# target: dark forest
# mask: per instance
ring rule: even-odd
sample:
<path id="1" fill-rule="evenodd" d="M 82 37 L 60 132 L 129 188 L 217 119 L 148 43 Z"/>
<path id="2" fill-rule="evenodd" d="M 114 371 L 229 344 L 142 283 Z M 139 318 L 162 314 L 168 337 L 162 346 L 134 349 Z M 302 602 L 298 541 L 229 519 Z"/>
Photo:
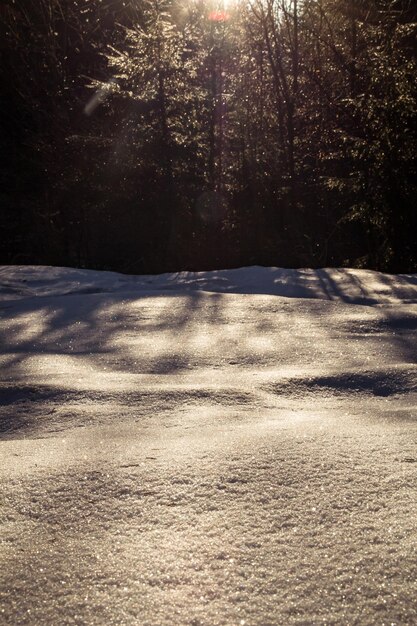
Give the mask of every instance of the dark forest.
<path id="1" fill-rule="evenodd" d="M 1 223 L 0 263 L 60 265 L 143 273 L 257 265 L 292 267 L 348 266 L 395 272 L 417 272 L 416 149 L 417 4 L 411 0 L 255 0 L 220 3 L 185 0 L 5 0 L 1 6 Z"/>

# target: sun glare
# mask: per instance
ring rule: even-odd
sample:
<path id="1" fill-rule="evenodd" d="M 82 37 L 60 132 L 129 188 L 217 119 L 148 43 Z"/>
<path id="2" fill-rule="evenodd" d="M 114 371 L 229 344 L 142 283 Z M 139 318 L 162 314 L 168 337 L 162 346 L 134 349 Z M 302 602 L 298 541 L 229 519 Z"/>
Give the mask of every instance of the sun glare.
<path id="1" fill-rule="evenodd" d="M 224 0 L 218 3 L 217 7 L 209 12 L 208 17 L 209 20 L 215 22 L 224 22 L 230 19 L 230 13 L 231 5 L 233 4 L 233 0 Z"/>
<path id="2" fill-rule="evenodd" d="M 229 15 L 226 10 L 218 10 L 214 11 L 211 11 L 208 16 L 208 20 L 215 22 L 223 22 L 228 20 L 230 16 Z"/>

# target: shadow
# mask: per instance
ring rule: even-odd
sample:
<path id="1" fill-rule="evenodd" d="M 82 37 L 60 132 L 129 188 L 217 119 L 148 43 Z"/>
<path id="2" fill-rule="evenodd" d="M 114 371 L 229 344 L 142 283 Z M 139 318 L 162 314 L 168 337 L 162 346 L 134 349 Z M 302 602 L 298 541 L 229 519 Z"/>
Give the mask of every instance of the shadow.
<path id="1" fill-rule="evenodd" d="M 356 274 L 346 270 L 284 270 L 250 268 L 246 285 L 240 280 L 232 281 L 235 270 L 209 273 L 213 280 L 219 275 L 222 291 L 208 293 L 206 278 L 196 288 L 189 273 L 177 275 L 189 288 L 178 292 L 178 284 L 165 291 L 152 290 L 117 293 L 92 292 L 4 301 L 0 313 L 0 431 L 9 436 L 45 430 L 48 419 L 56 430 L 61 424 L 82 423 L 87 419 L 104 420 L 111 409 L 113 419 L 119 409 L 124 416 L 163 413 L 182 406 L 255 406 L 263 392 L 254 376 L 264 369 L 274 371 L 283 379 L 286 370 L 334 370 L 349 369 L 376 370 L 361 389 L 388 389 L 388 395 L 396 392 L 396 385 L 393 366 L 416 362 L 417 312 L 399 305 L 342 307 L 341 303 L 368 304 L 374 301 L 374 294 Z M 326 386 L 344 388 L 346 380 L 339 378 Z M 248 390 L 242 376 L 249 371 L 253 379 Z M 273 287 L 280 298 L 267 297 L 263 292 Z M 252 286 L 258 276 L 259 282 L 257 293 Z M 404 295 L 406 287 L 399 285 L 399 293 Z M 389 377 L 383 385 L 378 376 Z M 387 284 L 391 294 L 396 285 Z M 241 294 L 239 299 L 228 294 Z"/>
<path id="2" fill-rule="evenodd" d="M 330 268 L 316 269 L 289 269 L 254 266 L 249 268 L 243 268 L 205 272 L 183 272 L 171 275 L 166 282 L 159 283 L 160 277 L 155 277 L 156 283 L 165 289 L 205 290 L 210 292 L 270 295 L 292 298 L 306 298 L 335 300 L 353 304 L 360 304 L 370 306 L 381 303 L 392 304 L 404 302 L 417 303 L 417 277 L 413 275 L 388 275 L 372 271 Z"/>
<path id="3" fill-rule="evenodd" d="M 268 390 L 273 393 L 282 395 L 289 394 L 309 394 L 319 397 L 330 394 L 337 395 L 349 395 L 354 393 L 385 397 L 395 396 L 417 392 L 417 372 L 409 371 L 384 370 L 380 371 L 345 372 L 332 375 L 318 376 L 301 379 L 293 378 L 271 385 Z"/>

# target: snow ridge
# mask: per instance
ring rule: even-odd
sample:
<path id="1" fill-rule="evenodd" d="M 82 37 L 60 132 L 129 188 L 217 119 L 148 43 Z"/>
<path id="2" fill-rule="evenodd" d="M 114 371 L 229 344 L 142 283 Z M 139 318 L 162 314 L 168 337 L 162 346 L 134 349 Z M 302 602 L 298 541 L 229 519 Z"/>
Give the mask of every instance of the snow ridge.
<path id="1" fill-rule="evenodd" d="M 32 295 L 49 296 L 75 294 L 114 293 L 125 291 L 135 292 L 158 291 L 175 291 L 198 290 L 221 293 L 239 293 L 272 295 L 295 298 L 313 298 L 373 305 L 404 302 L 417 303 L 417 275 L 390 275 L 368 270 L 359 270 L 344 268 L 298 269 L 269 268 L 256 266 L 233 269 L 201 272 L 190 272 L 186 271 L 169 274 L 142 276 L 126 275 L 110 272 L 41 266 L 1 266 L 0 271 L 0 299 L 27 297 Z"/>

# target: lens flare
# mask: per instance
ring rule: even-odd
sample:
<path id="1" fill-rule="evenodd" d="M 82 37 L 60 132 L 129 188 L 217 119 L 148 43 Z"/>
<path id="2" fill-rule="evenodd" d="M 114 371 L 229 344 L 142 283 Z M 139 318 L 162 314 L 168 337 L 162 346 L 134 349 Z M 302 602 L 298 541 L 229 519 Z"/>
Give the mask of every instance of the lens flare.
<path id="1" fill-rule="evenodd" d="M 216 11 L 211 11 L 208 16 L 208 20 L 210 21 L 217 22 L 224 22 L 230 19 L 230 15 L 224 10 L 214 10 Z"/>
<path id="2" fill-rule="evenodd" d="M 96 91 L 84 108 L 84 113 L 88 116 L 92 115 L 96 108 L 101 104 L 108 98 L 110 94 L 114 92 L 117 83 L 114 79 L 110 79 L 106 84 Z"/>

